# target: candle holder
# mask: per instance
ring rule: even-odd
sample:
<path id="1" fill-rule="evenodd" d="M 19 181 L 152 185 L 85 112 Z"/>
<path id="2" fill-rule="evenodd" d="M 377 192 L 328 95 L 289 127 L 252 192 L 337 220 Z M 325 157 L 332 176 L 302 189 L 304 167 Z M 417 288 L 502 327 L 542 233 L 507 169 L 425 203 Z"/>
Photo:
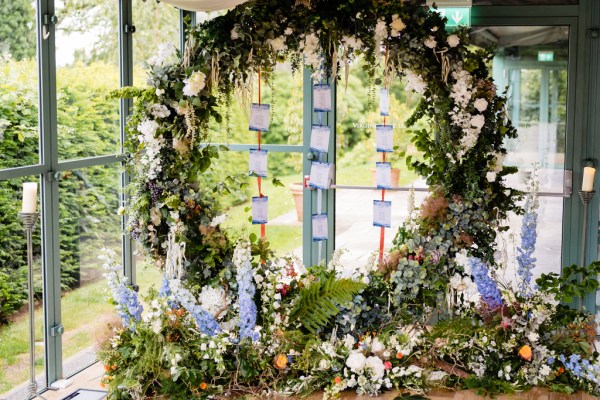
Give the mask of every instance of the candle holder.
<path id="1" fill-rule="evenodd" d="M 586 266 L 586 256 L 587 234 L 588 208 L 588 206 L 597 191 L 579 191 L 579 195 L 583 205 L 583 220 L 582 241 L 581 260 L 582 266 Z M 580 298 L 580 309 L 584 308 L 583 307 L 583 298 Z"/>
<path id="2" fill-rule="evenodd" d="M 45 400 L 46 399 L 37 393 L 37 386 L 35 368 L 35 330 L 34 307 L 33 269 L 33 261 L 32 238 L 33 230 L 39 215 L 38 213 L 18 213 L 26 233 L 27 243 L 28 280 L 28 297 L 29 319 L 30 353 L 30 381 L 28 387 L 28 391 L 27 400 L 35 398 L 40 398 Z"/>

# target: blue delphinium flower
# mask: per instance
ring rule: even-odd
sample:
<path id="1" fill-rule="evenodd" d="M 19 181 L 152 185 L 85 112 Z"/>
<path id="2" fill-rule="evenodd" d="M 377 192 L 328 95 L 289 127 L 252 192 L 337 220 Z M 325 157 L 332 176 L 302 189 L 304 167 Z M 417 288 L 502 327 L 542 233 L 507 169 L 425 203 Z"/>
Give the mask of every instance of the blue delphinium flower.
<path id="1" fill-rule="evenodd" d="M 256 325 L 257 313 L 257 308 L 254 301 L 255 289 L 253 278 L 251 260 L 251 251 L 248 243 L 241 242 L 236 248 L 234 252 L 233 259 L 234 264 L 237 270 L 236 276 L 238 288 L 240 340 L 247 337 L 254 338 L 253 332 Z"/>
<path id="2" fill-rule="evenodd" d="M 587 380 L 597 387 L 600 386 L 600 363 L 592 364 L 588 359 L 582 359 L 579 354 L 572 354 L 567 358 L 563 355 L 559 355 L 559 359 L 564 365 L 566 370 L 576 377 Z"/>
<path id="3" fill-rule="evenodd" d="M 519 287 L 519 294 L 524 297 L 528 297 L 532 294 L 530 285 L 532 276 L 532 271 L 535 267 L 536 258 L 532 256 L 535 250 L 537 235 L 537 224 L 538 216 L 537 211 L 538 203 L 535 182 L 531 184 L 531 192 L 526 196 L 525 211 L 521 228 L 521 244 L 517 249 L 517 256 L 518 268 L 517 272 L 520 278 Z"/>
<path id="4" fill-rule="evenodd" d="M 499 307 L 503 304 L 501 293 L 496 284 L 489 275 L 486 263 L 478 258 L 472 257 L 468 259 L 468 264 L 470 267 L 472 276 L 481 297 L 485 304 L 491 309 L 495 309 Z"/>
<path id="5" fill-rule="evenodd" d="M 121 318 L 123 326 L 135 332 L 136 328 L 136 323 L 140 321 L 142 316 L 143 308 L 136 292 L 131 287 L 127 286 L 127 278 L 122 273 L 122 267 L 115 260 L 116 255 L 114 251 L 107 248 L 102 256 L 98 257 L 104 260 L 103 267 L 105 271 L 104 276 L 107 280 L 107 283 L 111 290 L 113 300 L 116 305 L 116 309 L 118 314 Z"/>
<path id="6" fill-rule="evenodd" d="M 188 311 L 195 320 L 200 331 L 206 335 L 213 336 L 222 331 L 216 319 L 208 312 L 198 305 L 195 298 L 188 289 L 183 286 L 181 280 L 177 279 L 174 279 L 169 282 L 170 290 L 175 301 Z"/>
<path id="7" fill-rule="evenodd" d="M 181 306 L 180 305 L 177 301 L 173 300 L 172 292 L 170 286 L 170 282 L 166 275 L 163 275 L 163 278 L 161 287 L 159 291 L 159 297 L 163 298 L 167 298 L 168 300 L 169 307 L 172 309 L 178 308 Z"/>

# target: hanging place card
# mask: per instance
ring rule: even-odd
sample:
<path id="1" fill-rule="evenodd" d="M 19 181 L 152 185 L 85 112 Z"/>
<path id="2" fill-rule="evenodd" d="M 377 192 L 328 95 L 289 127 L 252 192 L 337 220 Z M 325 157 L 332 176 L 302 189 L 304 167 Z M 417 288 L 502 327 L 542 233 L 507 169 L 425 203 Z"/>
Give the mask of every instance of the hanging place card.
<path id="1" fill-rule="evenodd" d="M 391 228 L 391 201 L 385 201 L 373 200 L 373 225 L 378 227 L 382 227 Z"/>
<path id="2" fill-rule="evenodd" d="M 331 102 L 331 86 L 328 84 L 316 84 L 313 88 L 313 95 L 314 111 L 319 112 L 327 112 L 332 110 Z"/>
<path id="3" fill-rule="evenodd" d="M 252 224 L 266 224 L 268 221 L 268 195 L 263 197 L 252 197 Z"/>
<path id="4" fill-rule="evenodd" d="M 327 153 L 329 149 L 330 127 L 328 126 L 313 125 L 312 127 L 310 141 L 310 150 L 322 153 Z"/>
<path id="5" fill-rule="evenodd" d="M 376 162 L 376 184 L 378 189 L 391 189 L 391 164 L 388 162 Z"/>
<path id="6" fill-rule="evenodd" d="M 269 128 L 270 118 L 270 104 L 261 104 L 253 103 L 251 107 L 250 121 L 249 126 L 249 130 L 254 131 L 268 132 Z"/>
<path id="7" fill-rule="evenodd" d="M 377 152 L 393 152 L 393 125 L 376 125 L 376 142 Z"/>
<path id="8" fill-rule="evenodd" d="M 323 241 L 328 239 L 328 221 L 327 214 L 317 214 L 312 216 L 312 241 Z"/>
<path id="9" fill-rule="evenodd" d="M 321 189 L 329 189 L 333 178 L 333 164 L 324 162 L 312 162 L 311 166 L 310 177 L 310 182 L 309 186 L 312 188 Z"/>
<path id="10" fill-rule="evenodd" d="M 267 173 L 268 151 L 255 149 L 250 149 L 249 168 L 249 175 L 253 175 L 263 177 L 267 177 Z"/>
<path id="11" fill-rule="evenodd" d="M 389 91 L 386 89 L 381 89 L 380 92 L 380 115 L 383 116 L 389 116 Z"/>

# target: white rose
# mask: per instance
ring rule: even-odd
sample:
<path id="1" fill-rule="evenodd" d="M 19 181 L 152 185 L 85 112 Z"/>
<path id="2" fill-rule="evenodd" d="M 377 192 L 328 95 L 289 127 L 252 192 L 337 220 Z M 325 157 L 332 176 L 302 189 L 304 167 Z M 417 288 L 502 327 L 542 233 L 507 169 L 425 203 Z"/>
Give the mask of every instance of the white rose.
<path id="1" fill-rule="evenodd" d="M 162 96 L 165 92 L 165 90 L 163 89 L 157 88 L 155 92 L 156 94 L 156 96 Z"/>
<path id="2" fill-rule="evenodd" d="M 275 52 L 283 51 L 287 50 L 287 47 L 285 43 L 285 38 L 282 36 L 280 36 L 274 39 L 268 39 L 267 42 L 272 48 Z"/>
<path id="3" fill-rule="evenodd" d="M 424 42 L 424 45 L 429 48 L 434 49 L 437 45 L 437 43 L 434 37 L 433 36 L 429 36 Z"/>
<path id="4" fill-rule="evenodd" d="M 483 98 L 479 98 L 474 101 L 474 106 L 479 112 L 483 112 L 487 109 L 488 105 L 488 101 Z"/>
<path id="5" fill-rule="evenodd" d="M 483 127 L 485 123 L 485 119 L 483 115 L 477 115 L 472 117 L 470 123 L 471 125 L 479 130 Z"/>
<path id="6" fill-rule="evenodd" d="M 285 29 L 284 34 L 284 35 L 288 36 L 292 34 L 293 32 L 292 28 L 289 27 Z"/>
<path id="7" fill-rule="evenodd" d="M 383 378 L 385 372 L 385 368 L 382 360 L 378 357 L 374 356 L 371 356 L 366 359 L 365 367 L 370 368 L 372 372 L 372 377 L 379 379 Z"/>
<path id="8" fill-rule="evenodd" d="M 359 371 L 363 369 L 367 360 L 365 356 L 359 351 L 353 351 L 348 357 L 346 361 L 346 366 L 352 370 L 355 371 Z"/>
<path id="9" fill-rule="evenodd" d="M 185 85 L 183 89 L 183 94 L 189 96 L 196 96 L 205 87 L 206 83 L 206 76 L 202 71 L 197 71 L 192 73 L 190 77 L 184 80 Z"/>
<path id="10" fill-rule="evenodd" d="M 460 42 L 460 38 L 456 35 L 451 35 L 447 37 L 447 42 L 450 47 L 457 47 Z"/>

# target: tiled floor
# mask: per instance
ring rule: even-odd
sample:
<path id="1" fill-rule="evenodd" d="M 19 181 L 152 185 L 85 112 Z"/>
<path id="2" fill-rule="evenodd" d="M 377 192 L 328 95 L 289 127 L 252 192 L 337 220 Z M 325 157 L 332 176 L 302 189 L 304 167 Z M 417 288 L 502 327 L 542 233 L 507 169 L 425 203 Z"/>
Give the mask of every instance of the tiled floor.
<path id="1" fill-rule="evenodd" d="M 43 394 L 47 400 L 60 400 L 77 390 L 81 388 L 101 390 L 100 380 L 103 370 L 101 364 L 97 363 L 72 378 L 73 384 L 67 388 L 59 391 L 49 391 Z M 600 398 L 581 393 L 570 395 L 566 395 L 550 392 L 544 389 L 535 388 L 527 392 L 510 395 L 496 397 L 497 400 L 515 400 L 519 399 L 528 400 L 585 400 L 600 399 Z M 457 392 L 445 391 L 435 391 L 429 393 L 429 399 L 434 400 L 476 400 L 482 398 L 471 391 L 461 391 Z M 372 397 L 364 396 L 359 396 L 352 392 L 348 392 L 343 394 L 341 398 L 345 400 L 355 399 L 362 400 L 373 399 Z M 376 398 L 379 400 L 392 400 L 400 394 L 397 392 L 387 392 Z M 323 397 L 318 393 L 315 393 L 307 398 L 307 400 L 319 400 Z"/>

